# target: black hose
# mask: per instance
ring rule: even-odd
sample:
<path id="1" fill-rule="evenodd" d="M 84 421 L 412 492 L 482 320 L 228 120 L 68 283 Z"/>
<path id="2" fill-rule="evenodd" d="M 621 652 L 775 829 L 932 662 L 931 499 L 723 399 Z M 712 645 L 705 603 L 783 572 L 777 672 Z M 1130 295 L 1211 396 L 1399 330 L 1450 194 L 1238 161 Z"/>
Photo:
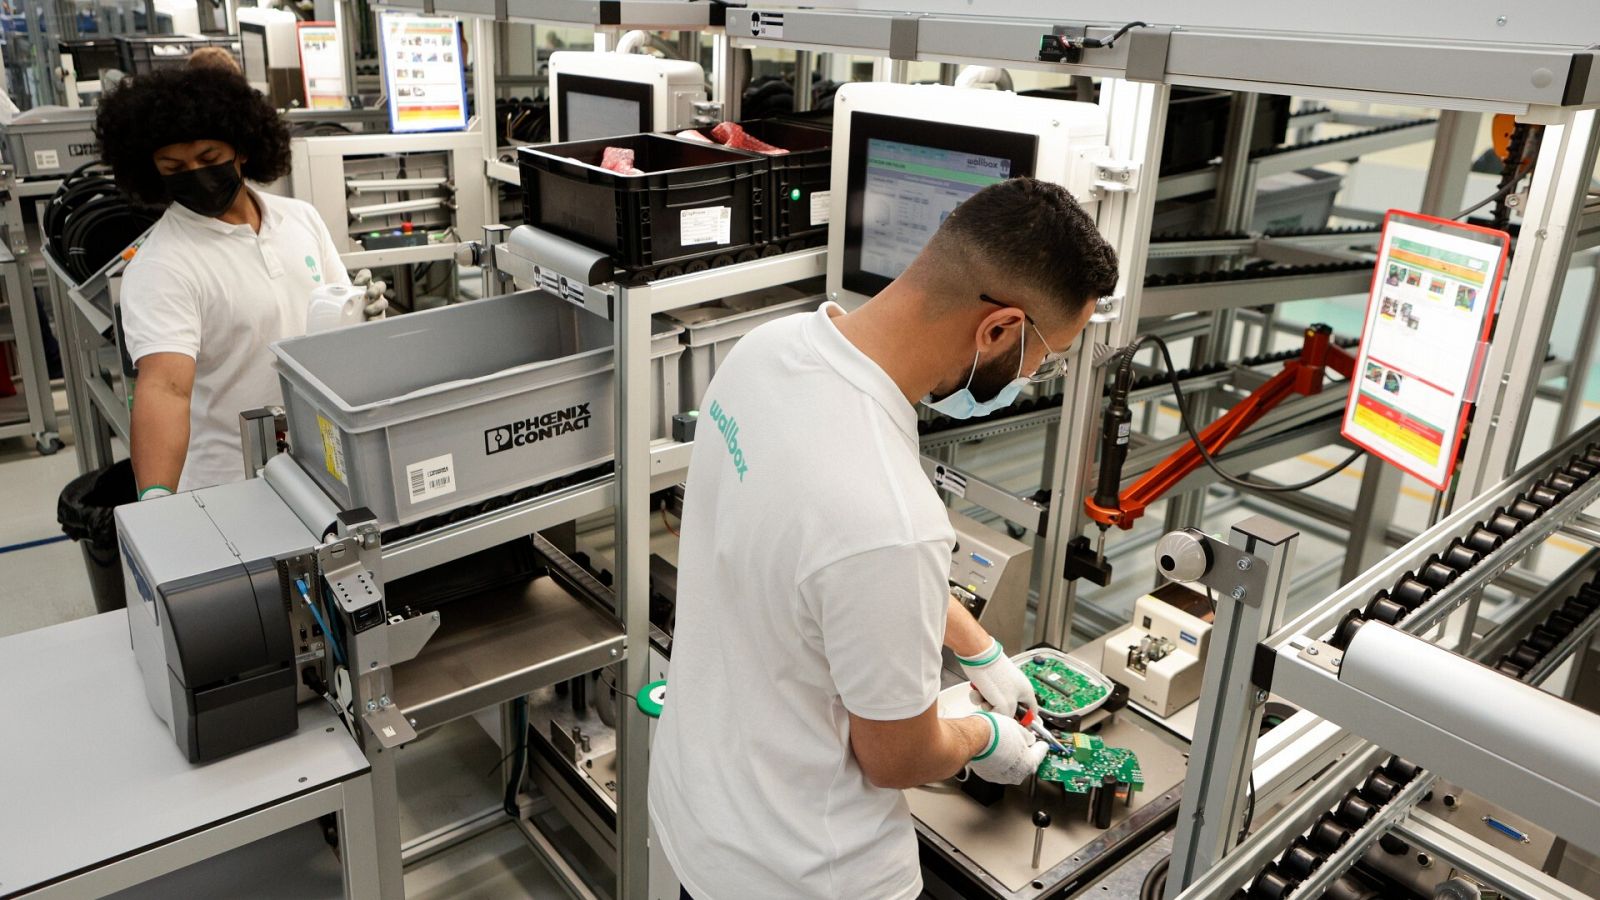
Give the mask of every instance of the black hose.
<path id="1" fill-rule="evenodd" d="M 1167 877 L 1171 861 L 1171 854 L 1155 863 L 1146 875 L 1141 885 L 1139 895 L 1140 900 L 1160 900 L 1164 897 Z"/>

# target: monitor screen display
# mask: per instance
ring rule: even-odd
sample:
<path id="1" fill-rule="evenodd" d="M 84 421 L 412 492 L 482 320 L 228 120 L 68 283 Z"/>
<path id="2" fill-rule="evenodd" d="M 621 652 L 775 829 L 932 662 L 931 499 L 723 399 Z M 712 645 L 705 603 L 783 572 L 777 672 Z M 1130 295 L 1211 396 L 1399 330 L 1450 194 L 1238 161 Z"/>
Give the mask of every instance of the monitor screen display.
<path id="1" fill-rule="evenodd" d="M 595 139 L 653 131 L 652 86 L 648 83 L 557 72 L 554 79 L 557 98 L 557 120 L 552 131 L 558 141 L 571 141 Z"/>
<path id="2" fill-rule="evenodd" d="M 637 133 L 641 131 L 640 106 L 639 101 L 570 91 L 565 97 L 561 110 L 565 126 L 565 137 L 569 140 L 584 140 Z"/>
<path id="3" fill-rule="evenodd" d="M 862 270 L 892 279 L 901 274 L 957 205 L 984 187 L 1010 177 L 1012 162 L 1007 158 L 880 139 L 869 139 L 867 147 L 860 262 Z"/>
<path id="4" fill-rule="evenodd" d="M 855 111 L 850 115 L 842 287 L 865 296 L 877 294 L 908 267 L 946 218 L 962 202 L 985 187 L 1013 177 L 1033 174 L 1038 140 L 1031 134 Z"/>
<path id="5" fill-rule="evenodd" d="M 269 82 L 267 60 L 267 42 L 264 28 L 242 23 L 240 32 L 242 61 L 245 78 L 251 86 L 264 93 L 269 90 Z"/>

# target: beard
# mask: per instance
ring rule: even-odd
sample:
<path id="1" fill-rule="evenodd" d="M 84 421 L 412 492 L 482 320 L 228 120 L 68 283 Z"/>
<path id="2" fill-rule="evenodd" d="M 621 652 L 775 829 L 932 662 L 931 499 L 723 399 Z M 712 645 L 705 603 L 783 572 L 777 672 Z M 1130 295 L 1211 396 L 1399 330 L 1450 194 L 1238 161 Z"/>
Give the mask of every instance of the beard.
<path id="1" fill-rule="evenodd" d="M 1019 339 L 1010 350 L 998 357 L 979 363 L 968 386 L 965 378 L 958 376 L 954 386 L 934 396 L 935 401 L 944 399 L 964 387 L 969 387 L 974 399 L 981 403 L 989 401 L 996 397 L 1005 386 L 1018 377 L 1022 351 L 1022 343 Z"/>

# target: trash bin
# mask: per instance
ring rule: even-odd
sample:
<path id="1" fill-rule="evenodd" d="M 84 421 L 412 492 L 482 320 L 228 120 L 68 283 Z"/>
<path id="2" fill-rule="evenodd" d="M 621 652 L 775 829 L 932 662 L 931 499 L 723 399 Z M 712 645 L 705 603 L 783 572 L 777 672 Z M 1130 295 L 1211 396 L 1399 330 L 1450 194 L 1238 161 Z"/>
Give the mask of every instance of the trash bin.
<path id="1" fill-rule="evenodd" d="M 131 461 L 123 460 L 111 465 L 79 476 L 67 484 L 58 499 L 58 521 L 66 535 L 78 543 L 83 554 L 97 612 L 106 612 L 125 607 L 124 582 L 113 511 L 116 506 L 137 501 L 137 493 Z"/>

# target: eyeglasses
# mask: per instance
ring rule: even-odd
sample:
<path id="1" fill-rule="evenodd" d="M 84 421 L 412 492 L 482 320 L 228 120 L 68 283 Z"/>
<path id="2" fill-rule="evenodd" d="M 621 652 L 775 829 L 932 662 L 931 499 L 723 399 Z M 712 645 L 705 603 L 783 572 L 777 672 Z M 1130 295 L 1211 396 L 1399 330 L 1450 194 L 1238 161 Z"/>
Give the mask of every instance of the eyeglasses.
<path id="1" fill-rule="evenodd" d="M 1028 377 L 1031 383 L 1042 383 L 1061 376 L 1066 372 L 1067 351 L 1056 352 L 1052 350 L 1030 315 L 1024 311 L 1025 319 L 1035 332 L 1042 346 L 1046 348 L 1047 353 L 1033 374 Z M 1021 308 L 1014 305 L 1000 301 L 986 294 L 980 294 L 979 299 L 984 302 L 1006 308 Z"/>

